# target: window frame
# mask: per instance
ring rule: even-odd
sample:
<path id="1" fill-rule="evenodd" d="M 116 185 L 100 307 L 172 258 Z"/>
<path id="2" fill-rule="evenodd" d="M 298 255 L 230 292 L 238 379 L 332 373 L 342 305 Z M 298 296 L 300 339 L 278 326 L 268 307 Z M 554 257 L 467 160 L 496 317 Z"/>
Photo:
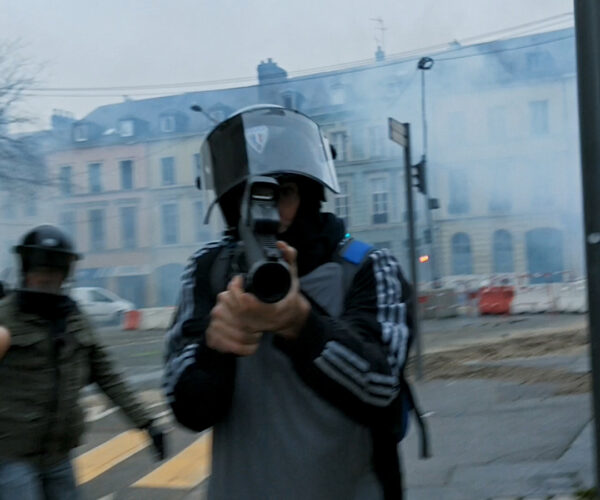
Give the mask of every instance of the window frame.
<path id="1" fill-rule="evenodd" d="M 173 186 L 177 184 L 176 173 L 176 167 L 175 156 L 166 156 L 160 158 L 161 166 L 161 186 Z M 168 179 L 166 179 L 165 174 L 167 171 L 167 166 L 171 170 L 172 182 L 167 182 Z M 167 163 L 167 160 L 170 160 L 170 164 Z"/>
<path id="2" fill-rule="evenodd" d="M 176 245 L 180 243 L 180 233 L 179 226 L 180 222 L 179 217 L 179 204 L 173 200 L 168 202 L 165 202 L 160 205 L 161 215 L 160 213 L 161 233 L 161 244 L 167 246 Z M 176 220 L 176 223 L 170 222 L 166 220 L 168 215 L 165 211 L 168 207 L 174 207 L 174 211 L 173 214 Z M 170 228 L 174 233 L 173 241 L 169 241 L 167 228 Z"/>
<path id="3" fill-rule="evenodd" d="M 372 224 L 386 224 L 390 223 L 391 216 L 390 211 L 391 204 L 389 175 L 385 174 L 381 174 L 377 175 L 373 175 L 368 177 L 369 189 L 369 201 L 370 219 Z M 382 190 L 375 190 L 381 186 Z M 384 211 L 379 210 L 379 208 L 384 208 Z"/>
<path id="4" fill-rule="evenodd" d="M 102 180 L 102 162 L 88 162 L 88 190 L 90 194 L 99 194 L 104 192 Z M 92 172 L 96 169 L 93 167 L 97 167 L 98 183 L 97 185 L 98 189 L 96 190 L 93 183 L 93 177 Z"/>

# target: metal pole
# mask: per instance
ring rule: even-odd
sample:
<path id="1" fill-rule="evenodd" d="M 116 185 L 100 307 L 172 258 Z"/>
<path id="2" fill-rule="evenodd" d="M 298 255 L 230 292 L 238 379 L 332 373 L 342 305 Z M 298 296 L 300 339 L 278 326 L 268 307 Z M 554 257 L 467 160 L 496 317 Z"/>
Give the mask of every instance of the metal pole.
<path id="1" fill-rule="evenodd" d="M 430 205 L 430 201 L 429 190 L 431 185 L 427 179 L 426 183 L 427 187 L 427 192 L 425 196 L 426 204 L 426 218 L 430 241 L 429 242 L 430 267 L 431 271 L 431 279 L 434 284 L 438 282 L 439 278 L 437 270 L 437 261 L 435 247 L 434 232 L 432 216 Z M 426 69 L 421 66 L 421 99 L 422 117 L 423 139 L 423 152 L 422 161 L 424 166 L 426 179 L 429 177 L 427 163 L 428 140 L 426 106 L 425 75 Z"/>
<path id="2" fill-rule="evenodd" d="M 600 66 L 599 62 L 600 52 L 600 4 L 595 0 L 574 0 L 577 59 L 577 69 L 582 176 L 588 289 L 589 317 L 589 328 L 591 351 L 593 413 L 595 422 L 595 462 L 596 488 L 600 490 L 600 309 L 595 307 L 600 301 L 600 219 L 598 215 L 600 211 L 600 144 L 597 139 L 600 135 Z"/>
<path id="3" fill-rule="evenodd" d="M 421 99 L 422 117 L 423 139 L 423 156 L 426 157 L 427 155 L 427 145 L 428 147 L 427 138 L 427 128 L 426 111 L 425 88 L 425 70 L 421 68 Z"/>
<path id="4" fill-rule="evenodd" d="M 418 309 L 418 278 L 416 262 L 415 232 L 414 221 L 413 196 L 412 173 L 411 151 L 410 144 L 410 123 L 404 123 L 406 134 L 406 144 L 404 148 L 405 172 L 405 182 L 408 217 L 409 239 L 409 254 L 411 278 L 413 285 L 414 300 L 410 303 L 412 304 L 413 332 L 416 350 L 417 379 L 421 381 L 423 372 L 422 365 L 422 349 L 421 338 L 419 330 Z"/>

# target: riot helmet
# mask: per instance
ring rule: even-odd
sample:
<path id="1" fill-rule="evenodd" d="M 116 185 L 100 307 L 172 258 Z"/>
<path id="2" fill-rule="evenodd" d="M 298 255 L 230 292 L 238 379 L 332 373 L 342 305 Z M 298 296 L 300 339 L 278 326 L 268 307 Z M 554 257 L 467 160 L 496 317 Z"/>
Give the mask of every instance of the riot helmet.
<path id="1" fill-rule="evenodd" d="M 274 105 L 259 105 L 241 109 L 216 126 L 208 135 L 201 148 L 202 161 L 209 184 L 214 188 L 216 197 L 207 214 L 207 220 L 214 203 L 218 203 L 229 227 L 236 226 L 239 216 L 239 204 L 246 180 L 254 176 L 269 176 L 273 177 L 288 176 L 305 179 L 309 184 L 316 184 L 318 196 L 323 200 L 325 187 L 338 194 L 339 188 L 329 144 L 316 122 L 300 112 Z"/>
<path id="2" fill-rule="evenodd" d="M 54 225 L 44 224 L 36 227 L 24 235 L 21 243 L 12 249 L 19 256 L 21 264 L 21 272 L 24 274 L 35 268 L 44 267 L 60 269 L 64 271 L 65 277 L 68 276 L 72 268 L 73 263 L 81 258 L 76 252 L 73 244 L 68 236 Z"/>

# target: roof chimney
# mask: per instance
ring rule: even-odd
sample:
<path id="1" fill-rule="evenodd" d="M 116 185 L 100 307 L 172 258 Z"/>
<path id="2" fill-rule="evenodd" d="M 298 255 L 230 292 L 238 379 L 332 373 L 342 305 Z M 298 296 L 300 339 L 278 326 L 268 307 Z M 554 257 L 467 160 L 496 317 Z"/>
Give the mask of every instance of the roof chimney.
<path id="1" fill-rule="evenodd" d="M 277 65 L 277 63 L 273 62 L 272 58 L 268 58 L 266 62 L 262 61 L 257 67 L 257 71 L 258 75 L 259 85 L 269 83 L 280 81 L 284 81 L 287 77 L 287 72 L 282 68 Z"/>

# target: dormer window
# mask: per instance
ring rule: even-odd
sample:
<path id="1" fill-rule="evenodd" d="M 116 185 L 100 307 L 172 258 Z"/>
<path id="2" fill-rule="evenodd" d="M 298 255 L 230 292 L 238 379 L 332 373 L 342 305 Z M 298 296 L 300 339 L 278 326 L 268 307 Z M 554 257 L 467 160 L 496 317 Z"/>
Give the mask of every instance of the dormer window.
<path id="1" fill-rule="evenodd" d="M 130 137 L 134 135 L 134 121 L 129 119 L 127 120 L 121 120 L 119 123 L 119 135 L 122 137 Z"/>
<path id="2" fill-rule="evenodd" d="M 176 127 L 176 121 L 174 116 L 172 115 L 165 115 L 160 118 L 160 130 L 163 132 L 167 133 L 174 132 Z"/>
<path id="3" fill-rule="evenodd" d="M 298 107 L 298 102 L 297 93 L 293 91 L 286 91 L 281 94 L 283 105 L 284 107 L 292 109 L 297 109 Z"/>
<path id="4" fill-rule="evenodd" d="M 345 104 L 346 100 L 346 88 L 342 85 L 334 85 L 331 90 L 331 105 L 341 105 Z"/>
<path id="5" fill-rule="evenodd" d="M 84 142 L 88 140 L 89 138 L 89 134 L 88 125 L 86 124 L 81 123 L 76 125 L 75 126 L 73 130 L 73 137 L 76 142 Z"/>

